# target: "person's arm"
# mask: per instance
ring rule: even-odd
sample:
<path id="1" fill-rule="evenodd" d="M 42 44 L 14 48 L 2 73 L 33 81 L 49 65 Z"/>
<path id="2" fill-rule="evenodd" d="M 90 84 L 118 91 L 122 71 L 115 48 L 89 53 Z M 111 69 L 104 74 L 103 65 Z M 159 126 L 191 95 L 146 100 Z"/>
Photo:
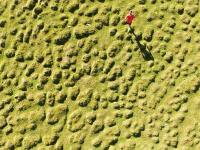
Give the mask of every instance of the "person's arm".
<path id="1" fill-rule="evenodd" d="M 136 13 L 133 13 L 134 18 L 136 18 Z"/>
<path id="2" fill-rule="evenodd" d="M 125 21 L 127 18 L 127 14 L 124 19 Z"/>
<path id="3" fill-rule="evenodd" d="M 133 20 L 135 20 L 135 15 L 133 15 Z"/>

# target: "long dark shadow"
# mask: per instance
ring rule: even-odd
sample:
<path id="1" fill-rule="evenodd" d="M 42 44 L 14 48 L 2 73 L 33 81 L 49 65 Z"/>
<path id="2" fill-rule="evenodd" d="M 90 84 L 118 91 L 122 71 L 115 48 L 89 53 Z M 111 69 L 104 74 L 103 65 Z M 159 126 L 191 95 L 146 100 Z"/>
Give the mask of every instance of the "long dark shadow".
<path id="1" fill-rule="evenodd" d="M 136 34 L 135 34 L 133 30 L 132 32 L 135 37 L 136 42 L 142 55 L 145 60 L 149 61 L 150 60 L 154 60 L 154 58 L 150 51 L 147 49 L 146 45 L 144 45 L 140 43 L 140 38 L 138 38 Z M 131 38 L 131 43 L 133 43 L 133 41 Z"/>

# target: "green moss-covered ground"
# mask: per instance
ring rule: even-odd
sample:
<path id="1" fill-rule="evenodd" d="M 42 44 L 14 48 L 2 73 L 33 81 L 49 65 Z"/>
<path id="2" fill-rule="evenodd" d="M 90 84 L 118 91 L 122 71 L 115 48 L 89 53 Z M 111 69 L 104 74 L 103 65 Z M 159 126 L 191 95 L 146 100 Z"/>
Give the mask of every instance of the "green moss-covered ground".
<path id="1" fill-rule="evenodd" d="M 200 61 L 200 7 L 199 0 L 0 0 L 0 150 L 26 150 L 30 149 L 41 150 L 148 150 L 169 150 L 173 149 L 184 150 L 200 150 L 200 144 Z M 134 32 L 128 33 L 124 18 L 130 8 L 136 13 L 136 19 L 132 25 Z"/>

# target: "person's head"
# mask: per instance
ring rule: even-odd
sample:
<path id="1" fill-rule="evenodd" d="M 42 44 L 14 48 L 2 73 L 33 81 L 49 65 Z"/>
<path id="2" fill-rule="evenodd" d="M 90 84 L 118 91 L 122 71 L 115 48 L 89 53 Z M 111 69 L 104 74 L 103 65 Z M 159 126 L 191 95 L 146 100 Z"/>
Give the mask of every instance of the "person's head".
<path id="1" fill-rule="evenodd" d="M 129 15 L 134 15 L 135 17 L 135 12 L 131 10 L 129 10 Z"/>

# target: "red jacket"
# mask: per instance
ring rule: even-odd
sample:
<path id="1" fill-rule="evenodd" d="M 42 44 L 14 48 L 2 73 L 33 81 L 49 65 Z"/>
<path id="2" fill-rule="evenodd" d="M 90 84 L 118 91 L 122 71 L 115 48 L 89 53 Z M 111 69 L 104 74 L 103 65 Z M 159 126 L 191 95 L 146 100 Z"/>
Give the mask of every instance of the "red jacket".
<path id="1" fill-rule="evenodd" d="M 132 22 L 135 18 L 135 16 L 134 15 L 130 15 L 130 14 L 126 16 L 126 20 L 127 24 L 131 24 Z"/>

